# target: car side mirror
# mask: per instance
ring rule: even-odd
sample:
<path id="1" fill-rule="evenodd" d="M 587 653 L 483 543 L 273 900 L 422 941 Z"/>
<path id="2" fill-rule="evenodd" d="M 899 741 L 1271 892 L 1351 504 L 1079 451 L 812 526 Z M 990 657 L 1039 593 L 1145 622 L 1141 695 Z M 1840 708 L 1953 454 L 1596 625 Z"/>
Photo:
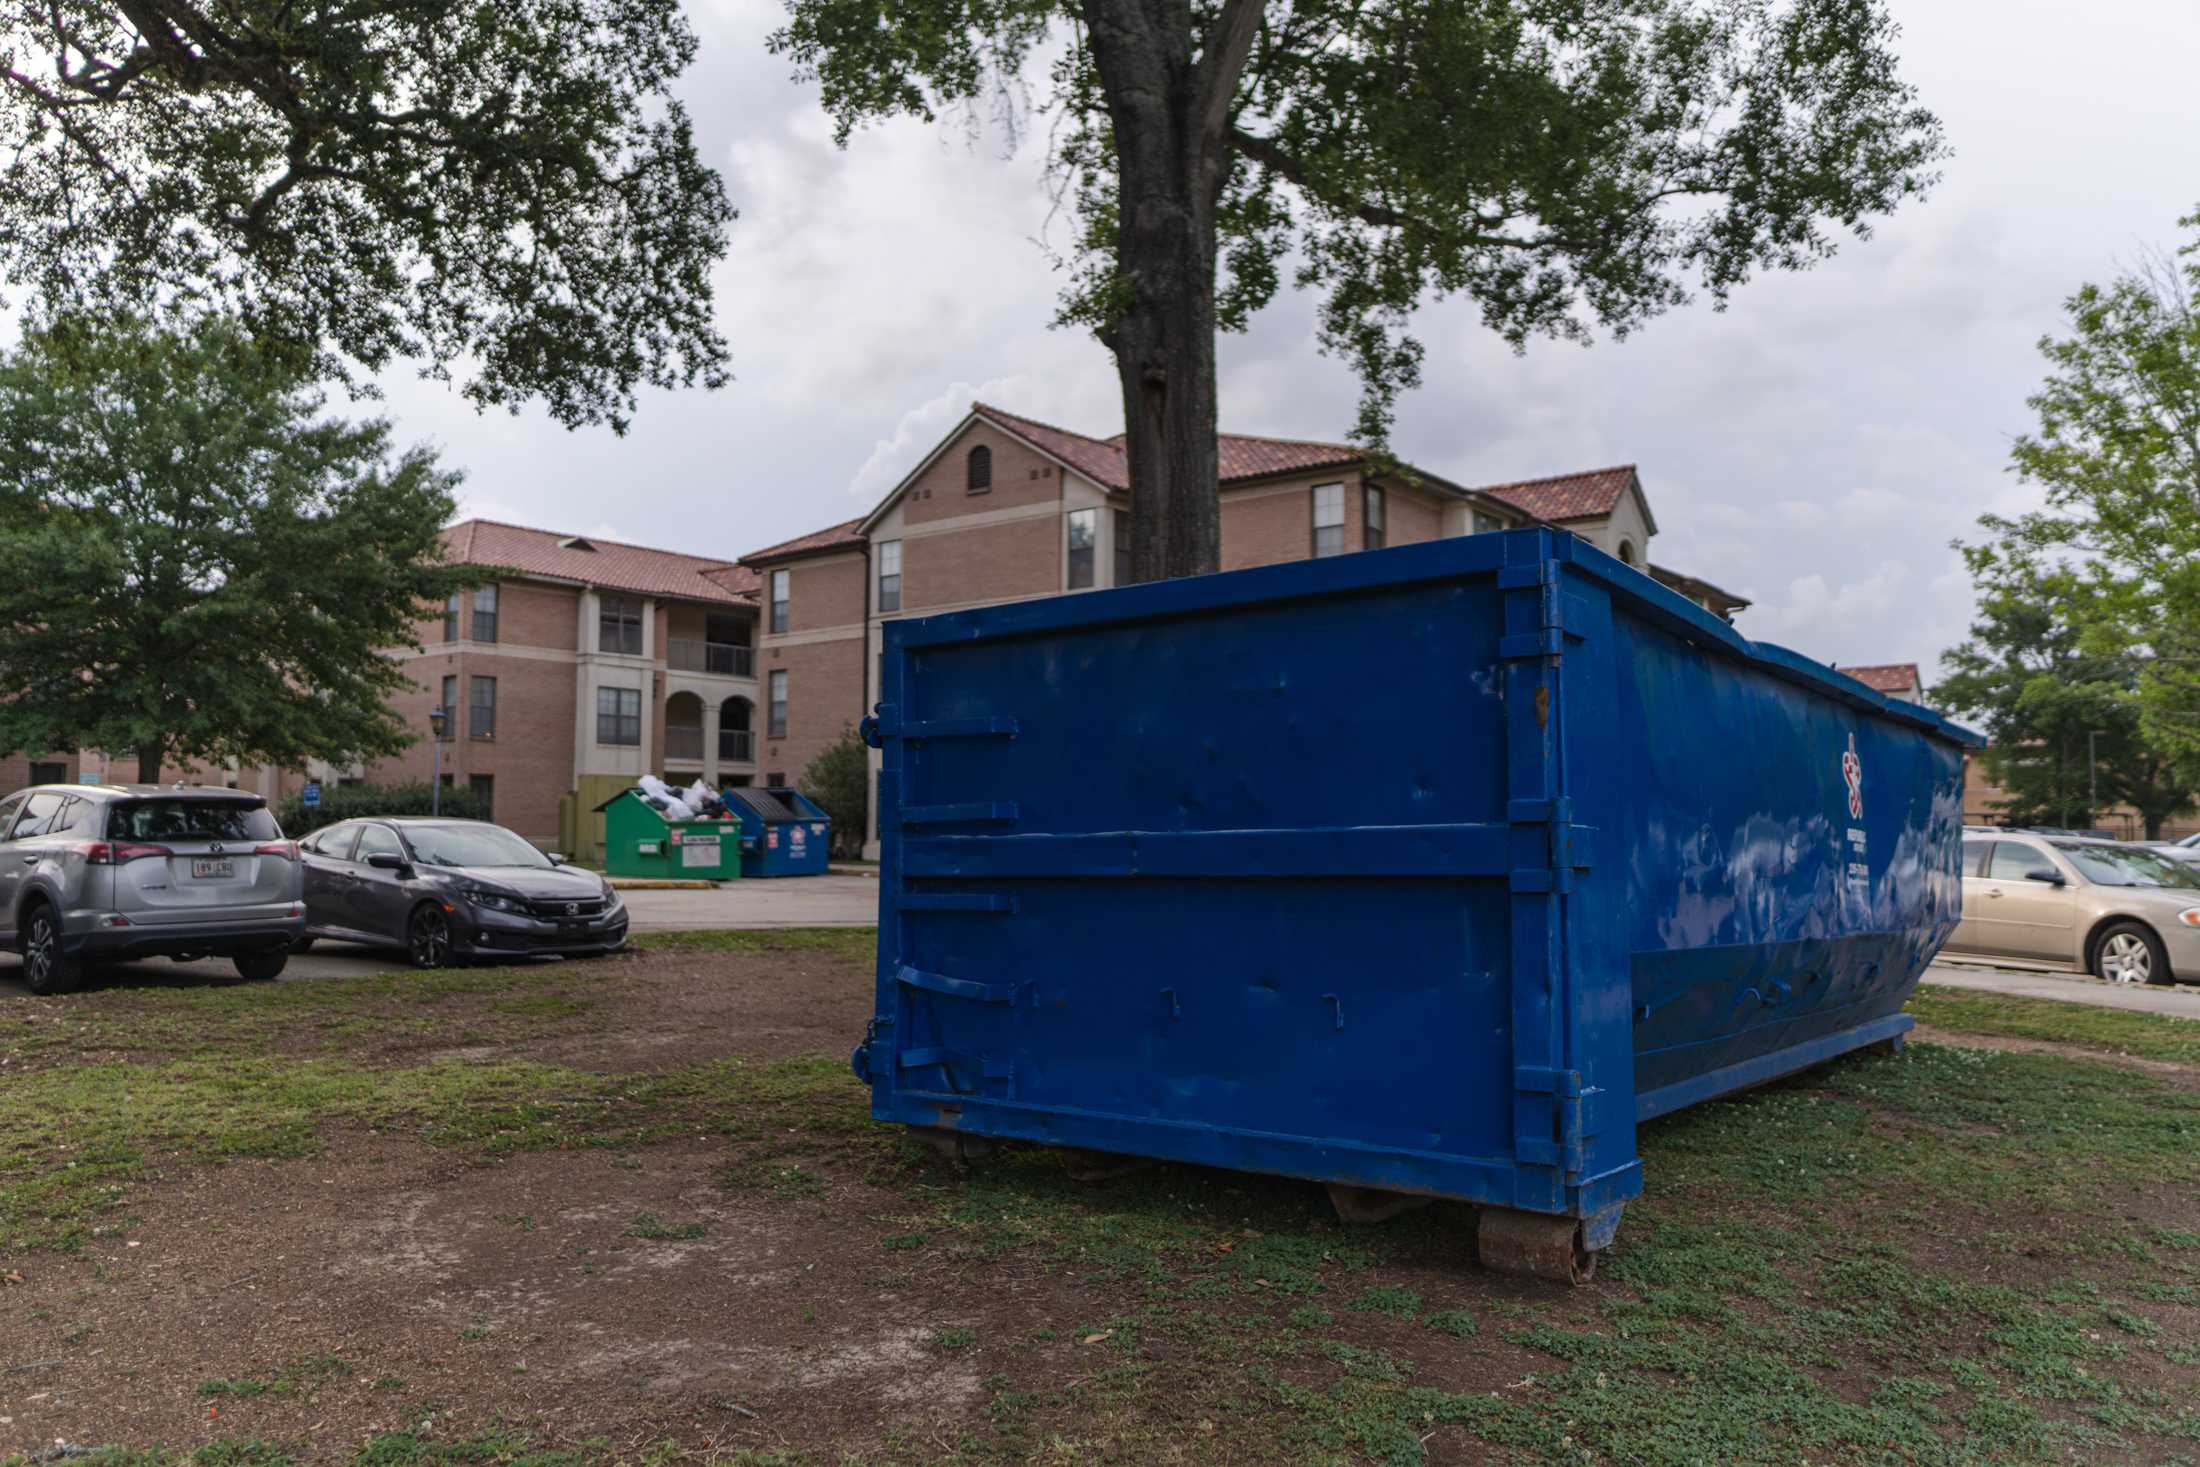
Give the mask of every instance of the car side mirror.
<path id="1" fill-rule="evenodd" d="M 2059 887 L 2066 885 L 2066 878 L 2059 873 L 2034 870 L 2026 873 L 2025 879 Z"/>
<path id="2" fill-rule="evenodd" d="M 569 859 L 564 853 L 551 852 L 546 854 L 548 861 L 555 866 L 562 866 L 568 864 Z"/>
<path id="3" fill-rule="evenodd" d="M 366 865 L 376 869 L 394 871 L 401 871 L 410 864 L 400 855 L 387 852 L 373 852 L 366 857 Z"/>

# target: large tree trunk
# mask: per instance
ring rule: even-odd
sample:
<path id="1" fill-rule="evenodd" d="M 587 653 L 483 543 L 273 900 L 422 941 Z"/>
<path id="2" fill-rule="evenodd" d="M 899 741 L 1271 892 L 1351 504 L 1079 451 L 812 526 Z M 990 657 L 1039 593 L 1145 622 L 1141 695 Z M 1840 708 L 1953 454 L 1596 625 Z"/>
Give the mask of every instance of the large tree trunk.
<path id="1" fill-rule="evenodd" d="M 1226 132 L 1235 91 L 1259 18 L 1259 0 L 1228 0 L 1196 57 L 1191 12 L 1187 0 L 1083 0 L 1090 45 L 1110 110 L 1119 176 L 1118 267 L 1124 306 L 1101 336 L 1115 355 L 1123 397 L 1131 494 L 1132 578 L 1142 581 L 1213 572 L 1220 564 L 1215 347 L 1215 209 L 1229 159 Z"/>
<path id="2" fill-rule="evenodd" d="M 138 754 L 138 782 L 142 784 L 159 784 L 164 757 L 164 746 L 157 742 L 140 747 Z"/>

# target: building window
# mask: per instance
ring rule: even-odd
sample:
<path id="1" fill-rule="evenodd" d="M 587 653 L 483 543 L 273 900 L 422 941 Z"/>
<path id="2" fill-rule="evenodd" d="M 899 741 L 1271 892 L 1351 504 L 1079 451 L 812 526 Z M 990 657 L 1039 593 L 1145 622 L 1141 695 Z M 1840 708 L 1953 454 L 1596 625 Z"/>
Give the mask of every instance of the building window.
<path id="1" fill-rule="evenodd" d="M 1344 552 L 1344 487 L 1341 483 L 1317 486 L 1312 491 L 1312 555 L 1317 558 L 1338 555 Z"/>
<path id="2" fill-rule="evenodd" d="M 32 786 L 67 783 L 67 765 L 61 762 L 32 762 L 28 769 L 28 783 Z"/>
<path id="3" fill-rule="evenodd" d="M 462 593 L 454 591 L 449 598 L 444 610 L 443 641 L 447 643 L 459 640 L 459 627 Z"/>
<path id="4" fill-rule="evenodd" d="M 475 818 L 486 821 L 493 819 L 494 801 L 493 797 L 494 779 L 491 775 L 477 774 L 469 777 L 469 791 L 472 797 Z"/>
<path id="5" fill-rule="evenodd" d="M 1111 514 L 1113 539 L 1113 586 L 1125 586 L 1132 583 L 1132 568 L 1130 514 L 1124 510 L 1112 510 Z"/>
<path id="6" fill-rule="evenodd" d="M 769 630 L 774 633 L 784 633 L 790 629 L 790 572 L 783 569 L 771 572 L 769 584 L 770 590 Z"/>
<path id="7" fill-rule="evenodd" d="M 1069 589 L 1089 588 L 1094 585 L 1096 555 L 1097 513 L 1096 509 L 1080 509 L 1067 514 L 1067 585 Z"/>
<path id="8" fill-rule="evenodd" d="M 774 772 L 766 774 L 766 787 L 771 788 L 784 788 L 786 784 L 786 779 L 783 773 Z"/>
<path id="9" fill-rule="evenodd" d="M 454 675 L 442 678 L 439 707 L 445 716 L 441 741 L 448 741 L 455 736 L 457 709 L 456 705 L 457 679 Z"/>
<path id="10" fill-rule="evenodd" d="M 491 585 L 475 589 L 473 594 L 471 639 L 477 642 L 495 643 L 498 639 L 498 587 Z"/>
<path id="11" fill-rule="evenodd" d="M 1473 514 L 1473 533 L 1480 534 L 1500 531 L 1505 528 L 1505 523 L 1500 518 L 1477 509 Z"/>
<path id="12" fill-rule="evenodd" d="M 992 484 L 992 454 L 989 447 L 980 444 L 969 451 L 966 463 L 966 491 L 971 494 L 988 492 Z"/>
<path id="13" fill-rule="evenodd" d="M 470 679 L 469 734 L 473 739 L 493 739 L 495 735 L 496 695 L 497 679 L 477 676 Z"/>
<path id="14" fill-rule="evenodd" d="M 603 653 L 640 656 L 643 649 L 642 617 L 643 604 L 640 598 L 605 596 L 599 602 L 599 651 Z"/>
<path id="15" fill-rule="evenodd" d="M 597 743 L 604 745 L 639 746 L 641 739 L 641 695 L 638 689 L 614 688 L 598 688 L 597 693 Z"/>
<path id="16" fill-rule="evenodd" d="M 1364 490 L 1364 547 L 1368 549 L 1384 548 L 1387 542 L 1387 523 L 1385 490 L 1373 485 L 1367 485 Z"/>
<path id="17" fill-rule="evenodd" d="M 770 738 L 784 738 L 787 732 L 788 694 L 788 673 L 784 670 L 774 670 L 769 673 L 768 684 L 768 709 L 767 732 Z"/>
<path id="18" fill-rule="evenodd" d="M 878 611 L 883 612 L 899 611 L 901 604 L 902 543 L 898 540 L 881 542 L 877 548 L 878 590 Z"/>
<path id="19" fill-rule="evenodd" d="M 1637 557 L 1635 549 L 1630 541 L 1623 539 L 1619 545 L 1618 558 L 1625 564 L 1633 568 L 1637 563 Z"/>

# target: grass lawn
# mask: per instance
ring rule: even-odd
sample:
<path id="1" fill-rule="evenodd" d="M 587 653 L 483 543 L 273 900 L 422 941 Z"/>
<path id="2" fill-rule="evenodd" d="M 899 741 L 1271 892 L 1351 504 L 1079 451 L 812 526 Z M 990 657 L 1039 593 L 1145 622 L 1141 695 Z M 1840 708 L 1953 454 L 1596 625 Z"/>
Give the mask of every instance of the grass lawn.
<path id="1" fill-rule="evenodd" d="M 1897 1057 L 1857 1057 L 1645 1127 L 1646 1184 L 1593 1286 L 1573 1291 L 1485 1274 L 1472 1263 L 1470 1210 L 1442 1204 L 1374 1228 L 1343 1228 L 1308 1184 L 1163 1166 L 1096 1187 L 1074 1184 L 1052 1152 L 1016 1149 L 958 1173 L 871 1121 L 841 1046 L 776 1051 L 763 1041 L 815 1010 L 861 1034 L 869 931 L 667 934 L 617 963 L 199 988 L 123 988 L 5 1006 L 0 1063 L 12 1115 L 0 1139 L 0 1269 L 31 1276 L 0 1298 L 0 1454 L 69 1434 L 114 1467 L 457 1464 L 1139 1463 L 1902 1464 L 2200 1461 L 2200 1024 L 1967 993 L 1923 992 L 1914 1010 L 1941 1034 L 2053 1040 L 2100 1056 L 1916 1044 Z M 238 1317 L 288 1321 L 220 1342 L 124 1249 L 175 1246 L 178 1196 L 277 1253 L 358 1225 L 361 1205 L 320 1200 L 352 1164 L 386 1169 L 422 1255 L 439 1259 L 433 1289 L 361 1284 L 364 1313 L 317 1333 L 314 1304 L 273 1298 Z M 141 1413 L 97 1436 L 30 1394 L 53 1377 Z M 642 1339 L 697 1332 L 721 1355 L 602 1365 L 622 1323 Z M 740 1023 L 683 1008 L 700 984 L 742 1004 L 784 986 L 786 1011 L 743 1009 Z M 584 1325 L 563 1310 L 611 1277 L 625 1281 L 612 1311 Z M 282 1192 L 283 1208 L 213 1185 L 227 1174 Z M 728 1278 L 766 1253 L 785 1269 Z M 147 1337 L 133 1355 L 110 1317 Z M 2114 1063 L 2121 1053 L 2193 1071 Z M 324 1283 L 331 1318 L 352 1306 Z"/>

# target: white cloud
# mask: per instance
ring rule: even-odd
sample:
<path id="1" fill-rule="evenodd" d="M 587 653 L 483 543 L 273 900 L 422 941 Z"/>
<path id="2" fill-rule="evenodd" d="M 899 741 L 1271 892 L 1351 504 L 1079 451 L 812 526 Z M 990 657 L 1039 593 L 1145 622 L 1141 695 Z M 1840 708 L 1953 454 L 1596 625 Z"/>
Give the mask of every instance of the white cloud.
<path id="1" fill-rule="evenodd" d="M 958 381 L 931 399 L 903 414 L 887 437 L 881 438 L 849 483 L 849 493 L 866 511 L 878 503 L 969 411 L 974 402 L 983 401 L 999 407 L 1019 403 L 1030 385 L 1022 375 L 992 379 L 976 385 Z"/>

